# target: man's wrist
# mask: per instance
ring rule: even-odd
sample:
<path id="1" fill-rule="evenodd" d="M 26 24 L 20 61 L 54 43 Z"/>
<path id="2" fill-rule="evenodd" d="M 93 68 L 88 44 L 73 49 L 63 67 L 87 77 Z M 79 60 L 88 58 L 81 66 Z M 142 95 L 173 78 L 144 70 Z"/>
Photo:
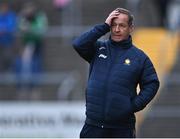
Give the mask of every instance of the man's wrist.
<path id="1" fill-rule="evenodd" d="M 107 32 L 111 31 L 110 30 L 110 25 L 106 23 L 104 23 L 104 26 Z"/>
<path id="2" fill-rule="evenodd" d="M 105 23 L 110 29 L 110 25 L 109 24 L 105 22 Z"/>
<path id="3" fill-rule="evenodd" d="M 102 34 L 100 35 L 103 35 L 109 32 L 110 30 L 110 26 L 108 24 L 104 23 L 100 24 L 98 24 L 94 26 L 95 32 L 97 31 L 98 32 Z"/>

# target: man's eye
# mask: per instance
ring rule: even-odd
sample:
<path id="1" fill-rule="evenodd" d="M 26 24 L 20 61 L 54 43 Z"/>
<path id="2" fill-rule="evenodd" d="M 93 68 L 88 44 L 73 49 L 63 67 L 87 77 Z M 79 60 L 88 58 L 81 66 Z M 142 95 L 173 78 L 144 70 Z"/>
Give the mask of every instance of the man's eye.
<path id="1" fill-rule="evenodd" d="M 126 26 L 127 25 L 121 24 L 120 27 L 125 28 Z"/>

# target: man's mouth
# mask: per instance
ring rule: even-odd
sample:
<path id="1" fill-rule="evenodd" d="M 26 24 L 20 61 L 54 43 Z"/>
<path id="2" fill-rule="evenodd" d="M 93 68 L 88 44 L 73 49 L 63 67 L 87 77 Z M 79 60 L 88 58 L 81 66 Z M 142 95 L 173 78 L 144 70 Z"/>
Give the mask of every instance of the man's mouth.
<path id="1" fill-rule="evenodd" d="M 121 37 L 123 35 L 113 35 L 116 37 Z"/>

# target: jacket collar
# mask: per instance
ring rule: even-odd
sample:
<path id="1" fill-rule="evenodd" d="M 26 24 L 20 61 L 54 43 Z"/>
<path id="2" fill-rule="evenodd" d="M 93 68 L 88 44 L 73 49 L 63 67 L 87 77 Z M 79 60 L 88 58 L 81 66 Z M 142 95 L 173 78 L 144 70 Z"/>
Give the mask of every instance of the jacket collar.
<path id="1" fill-rule="evenodd" d="M 126 49 L 127 49 L 131 47 L 132 47 L 132 39 L 131 35 L 130 35 L 127 40 L 123 40 L 118 42 L 112 40 L 110 36 L 109 41 L 110 46 L 115 47 Z"/>

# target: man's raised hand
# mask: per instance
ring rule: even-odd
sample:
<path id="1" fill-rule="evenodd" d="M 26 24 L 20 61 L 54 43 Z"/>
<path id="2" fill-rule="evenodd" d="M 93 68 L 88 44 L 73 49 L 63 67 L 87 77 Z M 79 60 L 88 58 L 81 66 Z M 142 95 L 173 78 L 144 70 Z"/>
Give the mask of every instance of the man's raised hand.
<path id="1" fill-rule="evenodd" d="M 105 22 L 107 24 L 110 26 L 111 26 L 112 20 L 113 19 L 117 17 L 119 16 L 117 15 L 121 14 L 117 11 L 119 10 L 115 10 L 111 12 L 107 18 Z"/>

